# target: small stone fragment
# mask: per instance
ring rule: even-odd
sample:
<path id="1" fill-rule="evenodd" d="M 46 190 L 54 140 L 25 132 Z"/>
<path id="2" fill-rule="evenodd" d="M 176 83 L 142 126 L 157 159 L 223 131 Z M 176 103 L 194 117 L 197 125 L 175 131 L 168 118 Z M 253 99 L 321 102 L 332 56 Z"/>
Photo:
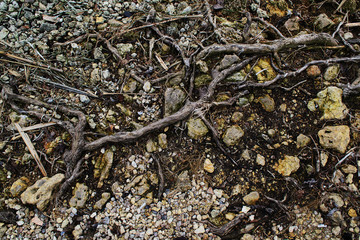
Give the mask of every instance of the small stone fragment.
<path id="1" fill-rule="evenodd" d="M 166 149 L 167 147 L 167 135 L 164 133 L 162 133 L 158 135 L 158 141 L 159 145 L 162 149 Z"/>
<path id="2" fill-rule="evenodd" d="M 348 164 L 344 164 L 341 168 L 342 171 L 347 174 L 351 174 L 352 172 L 352 174 L 357 173 L 357 167 L 353 166 L 355 165 Z"/>
<path id="3" fill-rule="evenodd" d="M 296 16 L 294 17 L 293 17 L 287 20 L 284 25 L 287 30 L 290 31 L 299 31 L 300 29 L 299 20 L 301 19 L 297 16 Z"/>
<path id="4" fill-rule="evenodd" d="M 208 130 L 206 126 L 202 120 L 198 118 L 199 119 L 190 118 L 187 123 L 188 131 L 188 136 L 194 139 L 198 140 L 204 136 L 208 133 Z"/>
<path id="5" fill-rule="evenodd" d="M 70 199 L 69 204 L 70 206 L 78 209 L 81 208 L 85 207 L 85 204 L 88 198 L 88 188 L 85 184 L 81 183 L 76 183 L 76 186 L 74 190 L 73 191 L 73 197 Z"/>
<path id="6" fill-rule="evenodd" d="M 273 99 L 274 98 L 271 98 L 267 93 L 266 95 L 258 98 L 258 103 L 259 101 L 265 111 L 269 112 L 273 112 L 275 109 L 275 103 Z"/>
<path id="7" fill-rule="evenodd" d="M 225 218 L 230 221 L 234 219 L 236 215 L 235 213 L 230 212 L 225 214 Z"/>
<path id="8" fill-rule="evenodd" d="M 88 104 L 90 102 L 90 98 L 88 96 L 84 95 L 80 95 L 80 101 L 85 104 Z"/>
<path id="9" fill-rule="evenodd" d="M 306 71 L 307 71 L 307 75 L 310 77 L 315 78 L 321 75 L 321 71 L 319 67 L 316 65 L 312 65 L 308 67 Z"/>
<path id="10" fill-rule="evenodd" d="M 290 176 L 290 174 L 295 172 L 299 169 L 300 165 L 300 159 L 295 156 L 291 156 L 285 155 L 284 159 L 279 160 L 279 162 L 275 164 L 274 169 L 284 176 Z"/>
<path id="11" fill-rule="evenodd" d="M 265 166 L 265 157 L 259 154 L 257 154 L 256 161 L 257 164 L 263 166 Z"/>
<path id="12" fill-rule="evenodd" d="M 308 145 L 309 144 L 311 140 L 310 137 L 307 136 L 303 134 L 300 134 L 297 138 L 297 148 L 302 148 Z"/>
<path id="13" fill-rule="evenodd" d="M 206 158 L 208 159 L 205 159 L 204 164 L 204 170 L 210 173 L 213 173 L 214 171 L 214 166 L 210 159 Z"/>
<path id="14" fill-rule="evenodd" d="M 328 156 L 326 152 L 321 152 L 320 154 L 320 158 L 321 166 L 324 167 L 325 167 L 328 160 Z"/>
<path id="15" fill-rule="evenodd" d="M 128 52 L 129 54 L 133 48 L 134 48 L 132 44 L 128 43 L 120 43 L 116 45 L 116 47 L 118 51 L 121 56 L 125 56 Z"/>
<path id="16" fill-rule="evenodd" d="M 241 239 L 242 240 L 254 240 L 255 238 L 253 235 L 249 234 L 247 234 L 247 233 L 243 235 Z"/>
<path id="17" fill-rule="evenodd" d="M 155 142 L 151 139 L 149 139 L 146 144 L 146 151 L 150 153 L 154 152 L 158 150 L 156 142 Z"/>
<path id="18" fill-rule="evenodd" d="M 231 121 L 235 123 L 239 123 L 243 117 L 243 114 L 240 112 L 234 112 L 231 118 Z"/>
<path id="19" fill-rule="evenodd" d="M 136 89 L 137 84 L 135 80 L 131 79 L 127 82 L 126 82 L 123 88 L 123 91 L 126 93 L 133 93 Z"/>
<path id="20" fill-rule="evenodd" d="M 334 66 L 329 66 L 326 70 L 324 74 L 324 78 L 326 81 L 330 81 L 336 79 L 337 75 L 338 76 L 340 69 L 339 65 L 332 65 Z"/>
<path id="21" fill-rule="evenodd" d="M 237 55 L 225 55 L 223 59 L 221 61 L 218 67 L 219 70 L 221 70 L 225 69 L 229 67 L 235 63 L 241 60 L 240 59 Z"/>
<path id="22" fill-rule="evenodd" d="M 107 202 L 110 197 L 110 193 L 106 192 L 105 192 L 103 193 L 102 194 L 102 198 L 98 201 L 95 203 L 94 208 L 95 209 L 102 209 L 103 205 Z"/>
<path id="23" fill-rule="evenodd" d="M 80 225 L 76 225 L 73 231 L 72 232 L 73 235 L 75 240 L 80 239 L 82 234 L 83 234 L 83 231 Z"/>
<path id="24" fill-rule="evenodd" d="M 348 210 L 348 215 L 353 218 L 357 217 L 358 216 L 355 209 L 351 208 Z"/>
<path id="25" fill-rule="evenodd" d="M 231 146 L 238 144 L 241 138 L 244 134 L 244 132 L 238 125 L 234 125 L 234 126 L 229 127 L 225 132 L 223 136 L 223 140 L 224 142 L 228 147 Z"/>
<path id="26" fill-rule="evenodd" d="M 22 177 L 14 182 L 10 188 L 10 192 L 14 198 L 18 196 L 24 191 L 25 191 L 28 186 L 29 182 L 30 182 L 29 179 L 23 176 L 24 177 Z"/>
<path id="27" fill-rule="evenodd" d="M 198 227 L 200 228 L 198 228 L 193 232 L 196 234 L 198 234 L 205 233 L 205 229 L 203 225 L 202 224 Z"/>
<path id="28" fill-rule="evenodd" d="M 350 139 L 350 131 L 349 127 L 345 125 L 340 125 L 342 126 L 327 126 L 318 132 L 320 143 L 324 148 L 329 148 L 334 149 L 340 152 L 341 153 L 345 153 L 348 143 L 349 145 Z"/>
<path id="29" fill-rule="evenodd" d="M 261 82 L 269 81 L 273 79 L 277 74 L 271 65 L 270 60 L 269 58 L 261 58 L 258 62 L 258 63 L 253 69 L 253 70 L 255 73 L 258 81 Z"/>
<path id="30" fill-rule="evenodd" d="M 187 191 L 187 190 L 191 189 L 191 183 L 190 178 L 188 172 L 189 171 L 183 171 L 178 177 L 176 184 L 176 188 L 182 191 L 183 192 Z"/>
<path id="31" fill-rule="evenodd" d="M 325 30 L 323 29 L 329 28 L 335 24 L 325 13 L 321 13 L 323 14 L 318 15 L 314 23 L 315 28 L 320 31 Z"/>
<path id="32" fill-rule="evenodd" d="M 252 191 L 254 192 L 251 192 L 245 196 L 243 198 L 244 202 L 248 205 L 253 205 L 259 200 L 260 196 L 258 192 L 256 191 Z"/>
<path id="33" fill-rule="evenodd" d="M 62 182 L 65 177 L 65 175 L 59 173 L 50 178 L 46 177 L 42 178 L 39 180 L 33 185 L 27 188 L 26 191 L 21 194 L 21 199 L 24 204 L 30 204 L 35 205 L 36 203 L 37 208 L 41 211 L 45 210 L 49 202 L 52 195 L 52 191 Z"/>
<path id="34" fill-rule="evenodd" d="M 151 88 L 151 83 L 148 81 L 146 81 L 143 86 L 143 90 L 146 92 L 150 92 Z"/>
<path id="35" fill-rule="evenodd" d="M 196 62 L 196 64 L 199 68 L 202 73 L 207 73 L 209 70 L 207 65 L 205 61 L 200 60 Z"/>

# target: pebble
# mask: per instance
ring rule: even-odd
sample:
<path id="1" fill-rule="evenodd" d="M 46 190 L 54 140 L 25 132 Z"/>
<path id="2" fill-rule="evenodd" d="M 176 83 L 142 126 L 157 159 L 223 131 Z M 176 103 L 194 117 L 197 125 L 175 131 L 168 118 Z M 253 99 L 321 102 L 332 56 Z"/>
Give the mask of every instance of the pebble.
<path id="1" fill-rule="evenodd" d="M 206 158 L 208 159 L 205 159 L 204 164 L 204 170 L 210 173 L 213 173 L 214 171 L 214 166 L 210 159 Z"/>
<path id="2" fill-rule="evenodd" d="M 90 98 L 88 96 L 84 95 L 80 95 L 80 101 L 85 104 L 91 103 L 90 102 Z"/>
<path id="3" fill-rule="evenodd" d="M 244 202 L 249 205 L 253 205 L 259 200 L 260 196 L 258 192 L 256 191 L 252 191 L 254 192 L 251 192 L 245 196 L 243 198 Z"/>

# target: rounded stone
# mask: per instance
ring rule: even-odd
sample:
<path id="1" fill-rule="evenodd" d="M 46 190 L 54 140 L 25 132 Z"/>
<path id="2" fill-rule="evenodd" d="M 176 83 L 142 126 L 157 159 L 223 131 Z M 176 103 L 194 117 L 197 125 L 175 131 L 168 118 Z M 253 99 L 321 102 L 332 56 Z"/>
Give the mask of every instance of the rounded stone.
<path id="1" fill-rule="evenodd" d="M 224 134 L 223 139 L 224 142 L 228 147 L 231 146 L 235 145 L 239 142 L 241 138 L 244 134 L 244 132 L 239 126 L 235 125 L 230 127 L 229 127 Z"/>
<path id="2" fill-rule="evenodd" d="M 307 75 L 310 77 L 315 78 L 321 75 L 321 71 L 319 67 L 316 65 L 312 65 L 308 67 L 306 71 L 307 71 Z"/>
<path id="3" fill-rule="evenodd" d="M 187 123 L 188 131 L 188 136 L 194 139 L 198 140 L 204 136 L 208 133 L 208 130 L 205 124 L 202 120 L 198 118 L 199 119 L 190 118 Z"/>
<path id="4" fill-rule="evenodd" d="M 245 196 L 243 198 L 244 202 L 249 205 L 253 205 L 259 200 L 260 196 L 258 192 L 256 191 L 252 191 L 254 192 L 251 192 Z"/>

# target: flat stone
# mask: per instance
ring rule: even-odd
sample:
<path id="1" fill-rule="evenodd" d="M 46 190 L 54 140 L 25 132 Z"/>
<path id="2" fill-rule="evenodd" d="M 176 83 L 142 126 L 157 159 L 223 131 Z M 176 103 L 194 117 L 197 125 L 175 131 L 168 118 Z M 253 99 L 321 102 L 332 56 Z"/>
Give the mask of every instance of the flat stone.
<path id="1" fill-rule="evenodd" d="M 213 173 L 214 171 L 214 166 L 210 159 L 206 158 L 208 159 L 205 159 L 204 164 L 204 170 L 210 173 Z"/>
<path id="2" fill-rule="evenodd" d="M 205 124 L 201 119 L 197 118 L 198 119 L 190 118 L 187 123 L 188 131 L 188 136 L 194 139 L 198 140 L 205 136 L 208 132 L 208 130 Z"/>
<path id="3" fill-rule="evenodd" d="M 25 191 L 28 186 L 29 182 L 30 182 L 29 179 L 23 176 L 24 177 L 22 177 L 14 182 L 10 188 L 10 192 L 14 198 L 18 196 L 24 191 Z"/>
<path id="4" fill-rule="evenodd" d="M 39 180 L 33 185 L 27 188 L 26 191 L 21 194 L 21 199 L 24 204 L 30 204 L 35 205 L 36 203 L 37 208 L 41 211 L 45 210 L 49 202 L 52 195 L 52 191 L 64 180 L 65 176 L 65 175 L 59 173 L 50 178 L 46 177 L 42 178 Z"/>
<path id="5" fill-rule="evenodd" d="M 349 164 L 344 164 L 341 168 L 342 172 L 346 173 L 347 174 L 352 174 L 357 173 L 358 170 L 356 169 L 358 168 L 353 165 Z"/>
<path id="6" fill-rule="evenodd" d="M 235 63 L 240 61 L 240 58 L 236 55 L 225 55 L 223 59 L 221 61 L 219 65 L 219 70 L 222 70 L 227 68 L 231 66 Z"/>
<path id="7" fill-rule="evenodd" d="M 167 88 L 165 92 L 165 116 L 168 116 L 176 112 L 183 106 L 186 95 L 184 91 L 179 88 Z"/>
<path id="8" fill-rule="evenodd" d="M 329 28 L 335 24 L 325 13 L 319 15 L 318 16 L 314 22 L 314 25 L 316 29 L 321 31 L 322 30 Z"/>
<path id="9" fill-rule="evenodd" d="M 262 105 L 263 109 L 268 112 L 273 112 L 275 109 L 275 103 L 273 99 L 274 98 L 272 98 L 267 94 L 263 96 L 258 98 L 258 102 Z"/>
<path id="10" fill-rule="evenodd" d="M 243 198 L 244 202 L 248 205 L 253 205 L 259 200 L 260 196 L 258 192 L 256 191 L 252 191 L 254 192 L 251 192 L 245 196 Z"/>
<path id="11" fill-rule="evenodd" d="M 317 94 L 317 98 L 314 99 L 310 101 L 309 102 L 307 106 L 310 111 L 316 111 L 318 105 L 318 109 L 323 112 L 323 114 L 321 118 L 322 120 L 337 119 L 341 120 L 345 118 L 347 116 L 348 110 L 346 106 L 342 101 L 342 89 L 333 86 L 325 89 L 326 90 L 321 91 Z"/>
<path id="12" fill-rule="evenodd" d="M 302 148 L 306 146 L 310 143 L 311 140 L 310 137 L 307 136 L 303 134 L 300 134 L 297 138 L 297 148 Z"/>
<path id="13" fill-rule="evenodd" d="M 84 95 L 80 95 L 80 101 L 85 104 L 88 104 L 90 102 L 90 98 L 88 96 Z"/>
<path id="14" fill-rule="evenodd" d="M 85 204 L 88 198 L 88 188 L 85 184 L 81 183 L 76 183 L 76 186 L 74 190 L 73 191 L 73 197 L 70 199 L 69 204 L 70 206 L 78 209 L 80 208 L 84 208 L 85 206 Z"/>
<path id="15" fill-rule="evenodd" d="M 101 155 L 97 160 L 94 167 L 94 178 L 99 178 L 98 184 L 97 187 L 100 188 L 103 186 L 103 181 L 108 178 L 110 169 L 111 169 L 113 161 L 114 153 L 109 149 L 107 150 L 106 150 L 104 154 Z"/>
<path id="16" fill-rule="evenodd" d="M 203 225 L 201 225 L 193 232 L 196 234 L 198 234 L 205 233 L 205 229 Z"/>
<path id="17" fill-rule="evenodd" d="M 341 153 L 345 153 L 347 147 L 350 141 L 350 131 L 349 127 L 345 125 L 340 125 L 342 126 L 327 126 L 320 130 L 318 133 L 320 144 L 325 148 L 335 149 Z"/>
<path id="18" fill-rule="evenodd" d="M 223 136 L 223 140 L 226 145 L 228 146 L 232 146 L 238 144 L 241 138 L 244 134 L 244 132 L 238 125 L 234 125 L 234 126 L 229 127 L 225 132 Z"/>
<path id="19" fill-rule="evenodd" d="M 6 38 L 9 33 L 9 30 L 5 28 L 3 28 L 0 32 L 0 40 L 2 40 Z"/>
<path id="20" fill-rule="evenodd" d="M 279 160 L 279 162 L 275 164 L 274 169 L 284 176 L 290 176 L 290 174 L 295 172 L 299 169 L 300 165 L 300 159 L 295 156 L 291 156 L 285 155 L 284 159 Z"/>

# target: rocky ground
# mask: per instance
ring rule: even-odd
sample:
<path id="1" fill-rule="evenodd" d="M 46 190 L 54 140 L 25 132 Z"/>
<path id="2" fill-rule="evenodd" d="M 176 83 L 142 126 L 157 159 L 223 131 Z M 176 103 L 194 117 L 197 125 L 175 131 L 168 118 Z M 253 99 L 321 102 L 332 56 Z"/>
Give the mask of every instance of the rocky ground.
<path id="1" fill-rule="evenodd" d="M 360 7 L 356 0 L 332 1 L 164 1 L 160 0 L 122 1 L 2 0 L 0 4 L 0 84 L 2 92 L 0 100 L 0 185 L 0 239 L 298 239 L 360 239 L 359 197 L 360 173 L 359 145 L 360 111 L 359 105 L 360 73 L 359 63 Z"/>

